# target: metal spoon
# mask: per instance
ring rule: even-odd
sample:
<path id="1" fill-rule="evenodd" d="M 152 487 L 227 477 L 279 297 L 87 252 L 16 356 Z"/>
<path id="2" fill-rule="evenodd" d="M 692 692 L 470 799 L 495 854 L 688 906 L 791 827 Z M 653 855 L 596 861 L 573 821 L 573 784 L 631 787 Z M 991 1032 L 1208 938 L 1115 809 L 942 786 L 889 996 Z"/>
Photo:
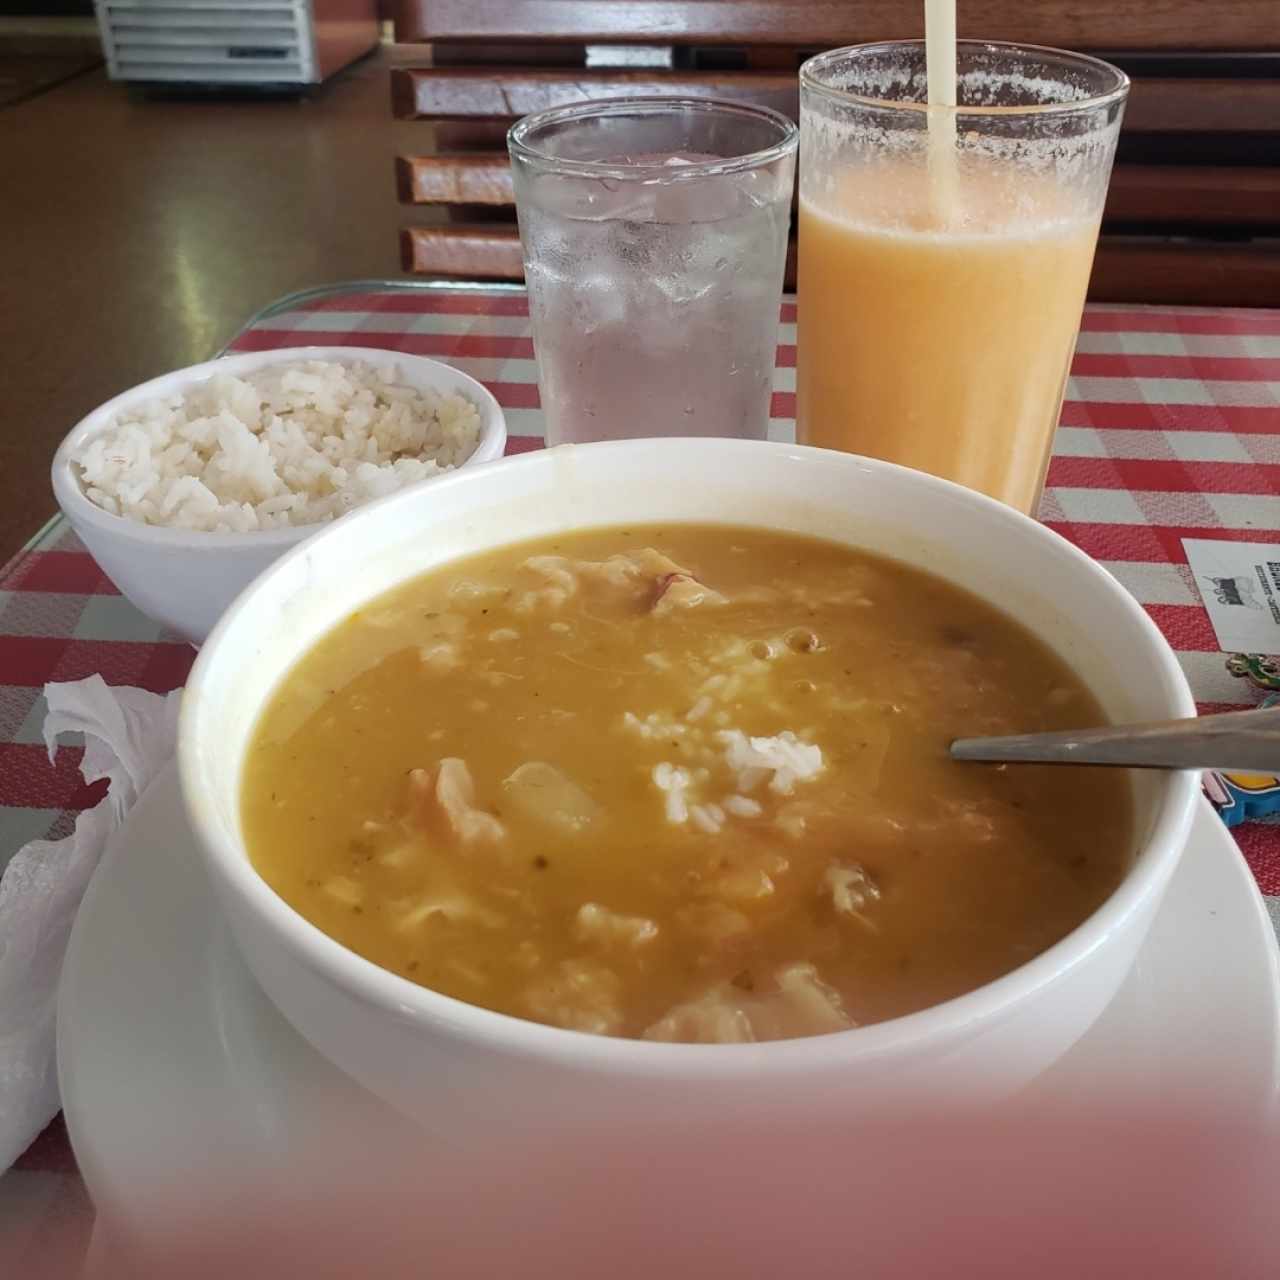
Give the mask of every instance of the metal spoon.
<path id="1" fill-rule="evenodd" d="M 962 739 L 951 742 L 950 753 L 953 759 L 972 762 L 1112 765 L 1142 768 L 1185 769 L 1231 769 L 1280 774 L 1280 707 L 1162 722 L 1014 736 Z"/>

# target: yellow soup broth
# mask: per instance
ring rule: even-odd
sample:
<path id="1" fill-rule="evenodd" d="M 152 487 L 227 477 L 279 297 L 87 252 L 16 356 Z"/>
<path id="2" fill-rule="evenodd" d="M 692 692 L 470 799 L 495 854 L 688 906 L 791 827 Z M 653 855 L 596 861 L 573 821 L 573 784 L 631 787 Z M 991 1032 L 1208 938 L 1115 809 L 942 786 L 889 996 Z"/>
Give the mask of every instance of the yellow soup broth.
<path id="1" fill-rule="evenodd" d="M 1128 779 L 1118 771 L 953 764 L 945 751 L 953 737 L 1060 729 L 1102 723 L 1101 708 L 1071 671 L 1022 627 L 973 595 L 898 562 L 815 539 L 754 529 L 686 525 L 583 532 L 486 553 L 433 571 L 369 604 L 328 634 L 286 677 L 265 708 L 245 765 L 242 823 L 259 874 L 300 914 L 353 951 L 417 983 L 478 1006 L 579 1031 L 666 1040 L 732 1041 L 814 1034 L 903 1015 L 971 990 L 1021 965 L 1078 926 L 1114 890 L 1132 855 Z"/>

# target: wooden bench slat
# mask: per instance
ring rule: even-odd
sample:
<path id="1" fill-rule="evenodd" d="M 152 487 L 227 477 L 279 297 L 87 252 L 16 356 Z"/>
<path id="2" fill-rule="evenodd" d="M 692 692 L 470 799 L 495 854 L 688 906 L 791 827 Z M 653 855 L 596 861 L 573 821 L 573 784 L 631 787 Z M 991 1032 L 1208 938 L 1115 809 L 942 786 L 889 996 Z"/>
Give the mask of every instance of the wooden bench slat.
<path id="1" fill-rule="evenodd" d="M 1134 78 L 1124 120 L 1125 131 L 1132 133 L 1239 133 L 1280 134 L 1280 79 L 1170 77 L 1166 78 Z"/>
<path id="2" fill-rule="evenodd" d="M 1120 165 L 1113 174 L 1106 216 L 1115 221 L 1253 227 L 1280 226 L 1280 168 L 1260 169 L 1182 166 Z M 474 152 L 397 157 L 398 181 L 402 202 L 422 205 L 461 204 L 510 206 L 514 199 L 509 161 L 503 151 Z"/>
<path id="3" fill-rule="evenodd" d="M 1089 295 L 1094 301 L 1158 303 L 1176 305 L 1219 306 L 1275 306 L 1280 296 L 1280 252 L 1268 244 L 1219 245 L 1175 242 L 1142 243 L 1103 236 L 1098 248 Z"/>
<path id="4" fill-rule="evenodd" d="M 1105 216 L 1108 221 L 1155 224 L 1174 223 L 1203 226 L 1255 228 L 1280 226 L 1280 168 L 1261 168 L 1134 164 L 1117 166 L 1112 175 Z"/>
<path id="5" fill-rule="evenodd" d="M 652 69 L 566 69 L 526 70 L 509 67 L 467 68 L 399 68 L 392 72 L 393 109 L 401 119 L 480 118 L 511 120 L 536 111 L 600 98 L 666 95 L 698 97 L 723 97 L 782 110 L 794 117 L 798 109 L 798 82 L 794 73 L 758 72 L 689 72 Z"/>
<path id="6" fill-rule="evenodd" d="M 523 280 L 523 262 L 517 228 L 500 224 L 460 225 L 428 227 L 422 226 L 403 228 L 401 234 L 401 256 L 403 269 L 416 274 L 447 275 L 486 280 Z"/>
<path id="7" fill-rule="evenodd" d="M 798 112 L 797 76 L 788 72 L 696 72 L 652 70 L 567 68 L 523 70 L 510 67 L 452 68 L 398 68 L 392 72 L 393 106 L 400 119 L 475 119 L 507 121 L 537 111 L 598 98 L 661 95 L 726 98 L 771 107 L 795 117 Z M 1250 133 L 1280 135 L 1280 80 L 1278 79 L 1148 78 L 1135 81 L 1126 114 L 1127 133 Z"/>
<path id="8" fill-rule="evenodd" d="M 511 205 L 514 200 L 511 169 L 505 150 L 400 157 L 396 159 L 397 184 L 401 202 L 419 204 L 460 204 Z"/>
<path id="9" fill-rule="evenodd" d="M 1191 305 L 1273 306 L 1280 295 L 1280 255 L 1269 245 L 1244 244 L 1229 246 L 1183 242 L 1136 243 L 1129 239 L 1101 237 L 1089 294 L 1094 301 L 1132 302 L 1136 297 L 1146 302 Z M 519 280 L 523 278 L 520 243 L 514 226 L 486 225 L 406 228 L 401 235 L 404 269 L 418 274 L 459 276 L 482 279 Z M 788 288 L 794 287 L 794 244 L 788 259 Z"/>
<path id="10" fill-rule="evenodd" d="M 496 43 L 531 41 L 600 43 L 773 44 L 828 47 L 874 40 L 918 37 L 923 34 L 922 4 L 913 0 L 707 0 L 398 0 L 395 15 L 396 39 L 403 42 L 486 41 Z M 1270 26 L 1270 45 L 1276 45 L 1274 26 L 1262 18 L 1271 0 L 1215 0 L 1209 15 L 1202 0 L 1146 0 L 1128 3 L 1106 0 L 966 0 L 959 15 L 960 35 L 1083 49 L 1136 50 L 1183 49 L 1250 50 L 1264 47 Z"/>

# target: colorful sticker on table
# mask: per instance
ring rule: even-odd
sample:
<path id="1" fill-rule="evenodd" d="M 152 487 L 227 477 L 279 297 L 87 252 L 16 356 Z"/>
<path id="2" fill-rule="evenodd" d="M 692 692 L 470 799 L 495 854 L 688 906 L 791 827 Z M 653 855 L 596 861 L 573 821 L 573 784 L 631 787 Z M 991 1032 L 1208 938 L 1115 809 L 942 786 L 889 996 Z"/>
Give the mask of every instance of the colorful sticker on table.
<path id="1" fill-rule="evenodd" d="M 1256 687 L 1270 693 L 1280 692 L 1280 658 L 1273 656 L 1255 653 L 1234 653 L 1226 659 L 1226 667 L 1229 673 L 1238 678 L 1244 678 Z"/>
<path id="2" fill-rule="evenodd" d="M 1232 827 L 1244 822 L 1268 818 L 1280 813 L 1280 776 L 1262 773 L 1210 771 L 1204 775 L 1204 787 L 1206 794 L 1227 826 Z M 1280 704 L 1280 658 L 1261 654 L 1233 654 L 1228 657 L 1226 665 L 1231 675 L 1247 680 L 1257 688 L 1273 691 L 1258 705 L 1264 708 Z"/>

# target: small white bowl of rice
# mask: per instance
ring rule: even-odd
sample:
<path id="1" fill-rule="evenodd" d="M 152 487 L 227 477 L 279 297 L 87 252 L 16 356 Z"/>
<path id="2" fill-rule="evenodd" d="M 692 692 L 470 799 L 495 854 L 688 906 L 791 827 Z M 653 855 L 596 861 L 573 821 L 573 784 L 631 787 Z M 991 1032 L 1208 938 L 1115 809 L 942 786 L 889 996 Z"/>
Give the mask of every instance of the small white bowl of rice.
<path id="1" fill-rule="evenodd" d="M 69 522 L 108 577 L 142 613 L 199 646 L 233 599 L 275 559 L 349 511 L 386 494 L 501 457 L 506 445 L 505 419 L 495 398 L 479 382 L 447 364 L 403 352 L 349 347 L 299 347 L 229 356 L 166 374 L 122 393 L 87 415 L 64 439 L 51 464 L 54 494 Z"/>

